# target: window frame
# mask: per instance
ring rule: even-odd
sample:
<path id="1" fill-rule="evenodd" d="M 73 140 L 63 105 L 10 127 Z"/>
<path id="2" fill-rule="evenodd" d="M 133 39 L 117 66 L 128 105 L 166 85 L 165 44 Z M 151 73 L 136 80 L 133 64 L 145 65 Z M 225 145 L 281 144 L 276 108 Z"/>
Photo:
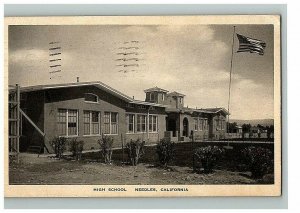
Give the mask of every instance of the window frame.
<path id="1" fill-rule="evenodd" d="M 221 119 L 221 130 L 225 130 L 226 129 L 225 126 L 226 122 L 225 119 Z"/>
<path id="2" fill-rule="evenodd" d="M 199 119 L 199 123 L 198 127 L 199 131 L 203 131 L 204 129 L 204 121 L 203 123 L 204 119 L 200 117 Z"/>
<path id="3" fill-rule="evenodd" d="M 158 116 L 154 114 L 149 114 L 149 122 L 146 121 L 146 125 L 147 123 L 149 124 L 148 128 L 146 126 L 146 132 L 147 130 L 148 129 L 149 133 L 158 133 Z M 156 129 L 157 130 L 153 131 L 154 123 L 154 119 L 152 118 L 156 117 L 156 121 L 155 123 Z M 150 121 L 150 115 L 151 117 L 151 124 Z M 150 129 L 150 124 L 151 126 L 151 132 Z M 147 119 L 147 116 L 146 117 Z"/>
<path id="4" fill-rule="evenodd" d="M 220 118 L 216 118 L 218 119 L 215 119 L 216 123 L 216 131 L 222 130 L 221 129 L 220 123 L 221 124 L 220 120 L 221 122 Z"/>
<path id="5" fill-rule="evenodd" d="M 147 133 L 147 114 L 137 114 L 136 130 L 136 133 Z M 145 127 L 145 131 L 141 131 L 142 129 L 142 127 L 143 123 L 141 122 L 139 122 L 139 117 L 140 117 L 143 116 L 145 117 L 145 123 L 144 121 Z M 138 131 L 138 124 L 140 124 L 140 131 Z"/>
<path id="6" fill-rule="evenodd" d="M 110 135 L 118 135 L 119 131 L 119 116 L 117 112 L 110 112 Z M 116 133 L 112 133 L 112 124 L 113 126 L 112 117 L 112 113 L 115 113 L 116 115 L 116 122 L 113 123 L 116 124 Z"/>
<path id="7" fill-rule="evenodd" d="M 210 130 L 209 129 L 208 119 L 206 118 L 204 118 L 204 128 L 205 126 L 204 130 L 206 131 Z"/>
<path id="8" fill-rule="evenodd" d="M 84 102 L 89 103 L 95 103 L 95 104 L 99 103 L 99 96 L 93 93 L 84 93 Z M 85 100 L 85 95 L 91 95 L 96 97 L 97 99 L 97 101 L 96 102 L 92 101 L 89 101 Z"/>
<path id="9" fill-rule="evenodd" d="M 83 110 L 83 116 L 84 118 L 84 113 L 87 112 L 89 113 L 89 134 L 85 134 L 83 131 L 83 136 L 97 136 L 101 135 L 101 112 L 99 111 L 87 110 Z M 96 134 L 92 134 L 92 124 L 96 124 L 96 122 L 92 122 L 92 114 L 93 112 L 98 114 L 98 125 L 99 123 L 98 132 L 100 133 Z M 84 121 L 83 119 L 83 124 L 88 124 Z"/>
<path id="10" fill-rule="evenodd" d="M 155 99 L 155 94 L 152 92 L 151 91 L 149 97 L 150 101 L 154 101 Z"/>
<path id="11" fill-rule="evenodd" d="M 58 117 L 58 111 L 61 110 L 65 110 L 66 114 L 66 120 L 65 122 L 66 126 L 65 133 L 67 134 L 63 135 L 59 135 L 58 137 L 67 137 L 65 138 L 78 137 L 79 135 L 79 110 L 77 109 L 70 109 L 62 108 L 58 108 L 57 111 L 57 119 Z M 72 110 L 76 111 L 76 135 L 69 135 L 68 126 L 69 122 L 69 111 Z M 60 122 L 56 121 L 56 127 L 57 129 L 57 124 Z M 62 123 L 61 121 L 60 123 Z"/>
<path id="12" fill-rule="evenodd" d="M 106 135 L 118 135 L 119 133 L 119 113 L 117 112 L 113 112 L 105 111 L 104 113 L 104 117 L 106 113 L 109 113 L 109 123 L 103 123 L 105 126 L 105 124 L 109 124 L 109 133 L 105 133 L 105 131 L 103 131 L 103 134 Z M 117 131 L 116 133 L 112 133 L 112 122 L 111 117 L 112 119 L 112 113 L 116 113 L 116 121 Z M 105 122 L 105 118 L 103 118 L 103 122 Z"/>
<path id="13" fill-rule="evenodd" d="M 181 97 L 179 97 L 179 103 L 182 104 L 183 102 L 183 98 Z"/>
<path id="14" fill-rule="evenodd" d="M 126 134 L 135 134 L 136 132 L 136 124 L 135 117 L 136 119 L 136 114 L 132 113 L 126 113 Z M 129 116 L 133 116 L 133 131 L 129 131 L 129 127 L 130 121 L 129 123 L 130 119 L 129 121 Z"/>
<path id="15" fill-rule="evenodd" d="M 198 117 L 193 117 L 194 123 L 194 129 L 193 127 L 194 131 L 198 131 L 199 125 L 199 121 Z"/>

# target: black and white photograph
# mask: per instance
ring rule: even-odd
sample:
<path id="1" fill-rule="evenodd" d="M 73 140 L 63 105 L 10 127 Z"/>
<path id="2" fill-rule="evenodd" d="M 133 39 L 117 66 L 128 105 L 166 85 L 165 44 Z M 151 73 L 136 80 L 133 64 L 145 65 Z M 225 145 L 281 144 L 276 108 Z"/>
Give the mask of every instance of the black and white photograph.
<path id="1" fill-rule="evenodd" d="M 6 74 L 7 78 L 6 123 L 6 195 L 15 197 L 22 196 L 99 196 L 103 197 L 166 196 L 279 196 L 281 192 L 281 147 L 280 16 L 237 16 L 115 17 L 22 17 L 6 19 Z"/>

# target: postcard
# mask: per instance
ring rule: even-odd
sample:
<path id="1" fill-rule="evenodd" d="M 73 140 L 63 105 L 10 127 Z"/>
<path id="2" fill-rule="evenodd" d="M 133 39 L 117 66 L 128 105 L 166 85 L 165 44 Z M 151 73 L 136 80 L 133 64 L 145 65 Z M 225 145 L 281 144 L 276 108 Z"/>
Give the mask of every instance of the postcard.
<path id="1" fill-rule="evenodd" d="M 5 17 L 5 124 L 5 197 L 184 197 L 207 196 L 281 196 L 281 72 L 280 15 L 200 15 L 196 16 L 143 16 Z"/>

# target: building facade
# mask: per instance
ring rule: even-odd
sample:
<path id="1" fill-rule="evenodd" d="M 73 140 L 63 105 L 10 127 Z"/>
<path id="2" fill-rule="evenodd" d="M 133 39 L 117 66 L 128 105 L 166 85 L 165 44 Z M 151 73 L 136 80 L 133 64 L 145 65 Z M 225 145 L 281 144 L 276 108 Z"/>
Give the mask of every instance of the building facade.
<path id="1" fill-rule="evenodd" d="M 44 137 L 24 118 L 22 122 L 21 151 L 25 151 L 31 146 L 39 146 L 43 143 L 51 153 L 53 150 L 50 146 L 50 141 L 55 137 L 77 138 L 84 141 L 84 150 L 99 149 L 98 141 L 103 134 L 111 136 L 114 140 L 114 147 L 120 147 L 131 140 L 141 139 L 147 143 L 156 143 L 162 138 L 166 138 L 173 141 L 189 141 L 193 139 L 197 141 L 212 139 L 220 139 L 225 137 L 226 127 L 226 118 L 227 112 L 224 108 L 201 109 L 193 109 L 184 107 L 184 99 L 185 95 L 175 92 L 170 93 L 166 90 L 155 87 L 145 90 L 146 96 L 145 101 L 136 100 L 100 82 L 78 82 L 78 83 L 51 85 L 41 85 L 21 88 L 21 109 L 35 124 L 45 135 Z"/>
<path id="2" fill-rule="evenodd" d="M 184 99 L 185 95 L 174 91 L 169 93 L 169 91 L 156 87 L 145 90 L 146 96 L 146 100 L 153 103 L 162 104 L 166 106 L 166 128 L 165 137 L 166 137 L 173 141 L 189 141 L 192 137 L 194 141 L 205 140 L 215 140 L 224 139 L 227 127 L 226 122 L 226 117 L 228 113 L 225 109 L 221 108 L 216 108 L 196 109 L 184 107 Z"/>

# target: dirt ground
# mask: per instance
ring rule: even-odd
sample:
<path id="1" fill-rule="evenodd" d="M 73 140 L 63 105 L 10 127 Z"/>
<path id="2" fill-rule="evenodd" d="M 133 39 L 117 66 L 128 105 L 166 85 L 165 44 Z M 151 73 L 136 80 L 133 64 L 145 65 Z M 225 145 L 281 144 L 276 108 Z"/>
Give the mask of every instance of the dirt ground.
<path id="1" fill-rule="evenodd" d="M 137 166 L 122 165 L 118 162 L 111 165 L 107 165 L 100 162 L 87 160 L 79 162 L 71 160 L 58 160 L 54 158 L 46 157 L 39 157 L 33 154 L 25 154 L 20 157 L 20 164 L 11 163 L 9 170 L 9 180 L 10 184 L 48 184 L 46 185 L 53 184 L 97 184 L 101 185 L 110 184 L 144 185 L 151 184 L 160 184 L 164 185 L 173 184 L 243 184 L 254 184 L 258 182 L 250 178 L 250 173 L 244 172 L 235 172 L 223 170 L 216 170 L 211 174 L 199 174 L 191 172 L 193 168 L 173 166 L 167 169 L 156 167 L 150 164 L 142 163 Z"/>

